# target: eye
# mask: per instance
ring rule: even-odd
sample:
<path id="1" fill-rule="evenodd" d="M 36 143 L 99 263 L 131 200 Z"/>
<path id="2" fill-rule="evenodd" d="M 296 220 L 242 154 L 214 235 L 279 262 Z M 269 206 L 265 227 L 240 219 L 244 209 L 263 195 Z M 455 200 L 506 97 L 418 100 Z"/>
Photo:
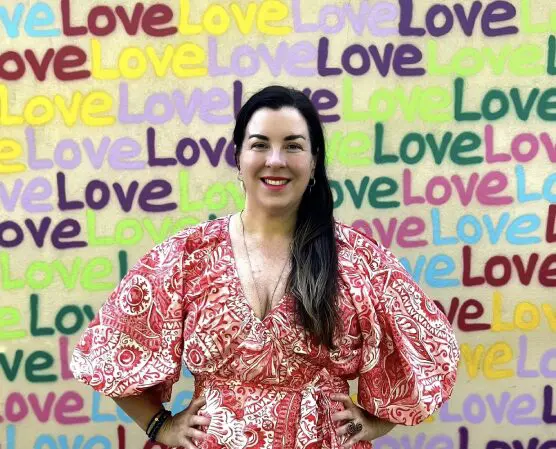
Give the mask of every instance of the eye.
<path id="1" fill-rule="evenodd" d="M 288 145 L 287 148 L 290 151 L 298 151 L 303 150 L 303 147 L 299 144 L 292 143 Z"/>
<path id="2" fill-rule="evenodd" d="M 262 149 L 266 148 L 266 144 L 261 142 L 257 142 L 253 144 L 251 148 Z"/>

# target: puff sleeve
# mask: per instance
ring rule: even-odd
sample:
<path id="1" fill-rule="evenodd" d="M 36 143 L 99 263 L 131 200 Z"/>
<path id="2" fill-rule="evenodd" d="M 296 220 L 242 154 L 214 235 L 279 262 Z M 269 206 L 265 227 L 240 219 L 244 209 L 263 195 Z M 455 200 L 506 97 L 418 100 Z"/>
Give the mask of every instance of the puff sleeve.
<path id="1" fill-rule="evenodd" d="M 184 316 L 183 266 L 188 230 L 184 230 L 157 245 L 141 258 L 128 272 L 109 296 L 80 338 L 73 352 L 70 368 L 75 378 L 103 394 L 112 397 L 121 397 L 140 394 L 145 389 L 154 387 L 164 402 L 170 399 L 172 385 L 179 379 L 183 346 L 182 340 Z"/>
<path id="2" fill-rule="evenodd" d="M 416 425 L 428 417 L 450 397 L 455 383 L 460 353 L 454 333 L 444 314 L 414 281 L 394 255 L 386 248 L 365 236 L 359 235 L 356 250 L 356 258 L 362 278 L 356 291 L 355 300 L 362 336 L 362 361 L 359 369 L 358 396 L 360 404 L 373 415 L 397 424 Z"/>

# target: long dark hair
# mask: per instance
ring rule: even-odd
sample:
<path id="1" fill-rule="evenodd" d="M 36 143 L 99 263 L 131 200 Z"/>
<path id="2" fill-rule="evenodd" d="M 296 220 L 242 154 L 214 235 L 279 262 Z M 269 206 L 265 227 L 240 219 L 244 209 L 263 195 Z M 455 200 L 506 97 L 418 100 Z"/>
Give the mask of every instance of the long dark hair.
<path id="1" fill-rule="evenodd" d="M 253 114 L 259 109 L 265 107 L 276 110 L 285 107 L 295 107 L 305 119 L 308 126 L 312 154 L 316 156 L 315 183 L 311 189 L 307 188 L 303 195 L 298 211 L 292 244 L 292 252 L 291 256 L 292 270 L 288 278 L 288 288 L 296 298 L 297 312 L 303 327 L 320 342 L 333 349 L 333 337 L 339 321 L 337 308 L 338 278 L 338 256 L 336 246 L 332 193 L 325 168 L 325 141 L 322 126 L 317 111 L 308 97 L 299 90 L 276 85 L 271 85 L 252 95 L 238 113 L 233 134 L 236 166 L 239 170 L 239 158 L 247 125 Z"/>

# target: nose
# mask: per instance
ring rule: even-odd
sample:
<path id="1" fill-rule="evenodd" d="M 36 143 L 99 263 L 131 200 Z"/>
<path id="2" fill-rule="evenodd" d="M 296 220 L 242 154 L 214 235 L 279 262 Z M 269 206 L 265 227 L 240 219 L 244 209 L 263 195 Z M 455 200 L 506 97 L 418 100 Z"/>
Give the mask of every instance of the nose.
<path id="1" fill-rule="evenodd" d="M 268 153 L 266 164 L 267 167 L 282 167 L 286 166 L 285 154 L 283 154 L 281 147 L 273 147 Z"/>

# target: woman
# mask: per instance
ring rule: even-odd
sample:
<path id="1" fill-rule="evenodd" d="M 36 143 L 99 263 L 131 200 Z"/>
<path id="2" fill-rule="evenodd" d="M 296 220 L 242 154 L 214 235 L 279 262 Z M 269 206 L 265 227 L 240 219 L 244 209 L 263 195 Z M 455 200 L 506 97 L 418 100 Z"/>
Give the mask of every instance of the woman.
<path id="1" fill-rule="evenodd" d="M 271 85 L 251 97 L 239 112 L 234 132 L 238 175 L 247 196 L 244 211 L 185 229 L 151 250 L 128 272 L 81 337 L 71 364 L 75 377 L 112 398 L 154 440 L 172 446 L 212 448 L 371 448 L 370 441 L 388 432 L 396 424 L 415 425 L 430 415 L 451 395 L 460 351 L 449 323 L 388 250 L 352 228 L 334 220 L 332 195 L 325 169 L 325 144 L 319 116 L 307 96 L 296 90 Z M 195 376 L 195 395 L 188 408 L 172 417 L 161 405 L 170 398 L 172 384 L 178 380 L 182 361 Z M 347 380 L 358 378 L 358 405 L 351 400 Z"/>

